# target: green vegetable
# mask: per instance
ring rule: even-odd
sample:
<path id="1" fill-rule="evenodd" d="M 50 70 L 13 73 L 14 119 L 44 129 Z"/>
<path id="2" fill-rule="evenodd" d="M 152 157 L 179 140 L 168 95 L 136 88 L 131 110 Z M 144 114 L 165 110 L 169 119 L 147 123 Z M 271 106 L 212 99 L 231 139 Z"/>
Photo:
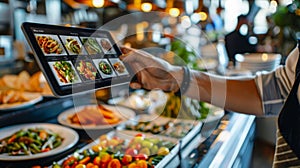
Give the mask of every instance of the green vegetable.
<path id="1" fill-rule="evenodd" d="M 59 76 L 60 80 L 64 83 L 72 83 L 77 80 L 77 75 L 76 77 L 75 72 L 72 67 L 70 63 L 65 61 L 58 61 L 53 64 L 53 65 L 55 69 L 59 74 Z"/>
<path id="2" fill-rule="evenodd" d="M 100 49 L 98 44 L 95 39 L 91 38 L 85 38 L 84 37 L 83 42 L 86 48 L 90 54 L 96 54 L 101 53 L 101 49 Z"/>
<path id="3" fill-rule="evenodd" d="M 60 168 L 62 167 L 58 164 L 57 163 L 53 164 L 52 168 Z"/>
<path id="4" fill-rule="evenodd" d="M 107 75 L 112 74 L 112 70 L 110 66 L 107 62 L 103 61 L 102 60 L 99 64 L 99 69 L 105 74 L 109 74 Z"/>
<path id="5" fill-rule="evenodd" d="M 0 144 L 2 144 L 0 147 L 0 154 L 4 153 L 8 153 L 8 155 L 16 156 L 17 155 L 28 155 L 32 154 L 41 153 L 43 149 L 44 149 L 52 143 L 54 143 L 55 144 L 51 147 L 48 148 L 53 149 L 62 144 L 63 138 L 52 132 L 44 129 L 38 128 L 33 129 L 21 130 L 20 130 L 9 136 L 1 140 L 0 139 Z M 47 131 L 47 136 L 45 140 L 41 140 L 39 136 L 38 136 L 41 131 Z"/>

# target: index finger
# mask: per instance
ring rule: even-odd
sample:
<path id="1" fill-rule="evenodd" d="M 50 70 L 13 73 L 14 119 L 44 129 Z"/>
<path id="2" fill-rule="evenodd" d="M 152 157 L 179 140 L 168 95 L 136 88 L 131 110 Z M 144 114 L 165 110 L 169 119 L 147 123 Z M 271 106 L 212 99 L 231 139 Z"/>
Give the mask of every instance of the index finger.
<path id="1" fill-rule="evenodd" d="M 125 54 L 127 54 L 135 50 L 132 48 L 127 47 L 125 46 L 121 46 L 120 48 L 122 53 Z"/>

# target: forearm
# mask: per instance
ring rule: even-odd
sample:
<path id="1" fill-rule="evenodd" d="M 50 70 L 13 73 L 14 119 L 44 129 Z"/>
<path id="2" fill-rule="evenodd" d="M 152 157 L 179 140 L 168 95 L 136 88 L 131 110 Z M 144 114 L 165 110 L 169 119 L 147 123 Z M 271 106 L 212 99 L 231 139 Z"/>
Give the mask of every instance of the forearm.
<path id="1" fill-rule="evenodd" d="M 191 78 L 190 86 L 186 94 L 186 96 L 203 101 L 208 102 L 219 107 L 232 111 L 249 114 L 258 115 L 263 115 L 262 102 L 260 96 L 253 78 L 236 79 L 232 78 L 227 78 L 208 74 L 197 71 L 191 70 L 192 77 Z"/>

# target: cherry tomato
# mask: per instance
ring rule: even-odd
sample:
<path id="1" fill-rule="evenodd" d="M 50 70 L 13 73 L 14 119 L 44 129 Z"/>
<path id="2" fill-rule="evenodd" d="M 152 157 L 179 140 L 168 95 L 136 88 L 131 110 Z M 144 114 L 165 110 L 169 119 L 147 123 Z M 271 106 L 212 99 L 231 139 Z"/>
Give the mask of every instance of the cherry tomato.
<path id="1" fill-rule="evenodd" d="M 107 168 L 108 163 L 104 164 L 106 163 L 101 163 L 100 166 L 100 168 Z"/>
<path id="2" fill-rule="evenodd" d="M 138 133 L 134 136 L 137 137 L 143 137 L 144 139 L 145 135 L 141 133 Z"/>
<path id="3" fill-rule="evenodd" d="M 106 153 L 102 153 L 100 156 L 101 160 L 100 165 L 101 168 L 106 168 L 108 164 L 111 160 L 112 159 L 110 154 Z"/>
<path id="4" fill-rule="evenodd" d="M 67 166 L 73 165 L 76 161 L 77 163 L 77 159 L 73 156 L 71 156 L 65 160 L 62 164 L 62 167 L 65 168 Z"/>
<path id="5" fill-rule="evenodd" d="M 96 156 L 93 161 L 93 164 L 96 165 L 100 165 L 101 159 L 99 156 Z"/>
<path id="6" fill-rule="evenodd" d="M 86 166 L 86 168 L 99 168 L 99 166 L 97 165 L 92 164 L 94 163 L 88 163 Z"/>
<path id="7" fill-rule="evenodd" d="M 138 160 L 136 164 L 136 167 L 141 168 L 147 168 L 148 166 L 146 161 L 144 160 Z"/>
<path id="8" fill-rule="evenodd" d="M 33 166 L 30 168 L 41 168 L 41 166 L 37 165 Z"/>
<path id="9" fill-rule="evenodd" d="M 87 167 L 83 164 L 78 164 L 78 166 L 77 164 L 75 168 L 85 168 Z"/>
<path id="10" fill-rule="evenodd" d="M 117 159 L 112 159 L 108 164 L 108 166 L 106 167 L 111 168 L 121 168 L 121 164 L 119 160 Z"/>
<path id="11" fill-rule="evenodd" d="M 141 153 L 139 155 L 138 153 L 135 157 L 134 155 L 135 160 L 147 160 L 148 159 L 148 155 Z"/>
<path id="12" fill-rule="evenodd" d="M 75 161 L 70 168 L 74 168 L 78 165 L 78 161 Z"/>
<path id="13" fill-rule="evenodd" d="M 127 168 L 136 168 L 137 167 L 136 163 L 133 163 L 129 164 Z"/>
<path id="14" fill-rule="evenodd" d="M 102 149 L 102 147 L 98 145 L 94 145 L 93 147 L 92 145 L 92 150 L 95 152 L 100 152 Z"/>
<path id="15" fill-rule="evenodd" d="M 101 156 L 101 163 L 108 163 L 111 159 L 111 158 L 110 154 L 106 153 L 102 153 L 104 154 L 101 154 L 100 158 Z"/>
<path id="16" fill-rule="evenodd" d="M 122 164 L 127 165 L 132 162 L 132 156 L 130 155 L 125 154 L 122 159 Z"/>
<path id="17" fill-rule="evenodd" d="M 125 153 L 127 155 L 129 155 L 134 156 L 138 154 L 138 151 L 136 149 L 130 148 L 126 150 Z"/>

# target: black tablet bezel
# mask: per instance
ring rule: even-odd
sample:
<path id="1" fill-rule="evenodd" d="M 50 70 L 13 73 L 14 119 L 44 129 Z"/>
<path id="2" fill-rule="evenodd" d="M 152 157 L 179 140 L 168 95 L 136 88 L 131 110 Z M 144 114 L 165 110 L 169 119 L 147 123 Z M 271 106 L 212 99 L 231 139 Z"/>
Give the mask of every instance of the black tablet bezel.
<path id="1" fill-rule="evenodd" d="M 89 55 L 87 52 L 84 58 L 96 59 L 100 59 L 105 58 L 109 61 L 109 58 L 119 58 L 120 55 L 122 55 L 121 51 L 117 45 L 114 41 L 109 31 L 92 29 L 87 28 L 69 27 L 54 25 L 24 22 L 21 27 L 26 38 L 32 49 L 35 59 L 47 80 L 54 95 L 58 97 L 62 97 L 77 93 L 83 92 L 92 91 L 96 89 L 105 88 L 117 85 L 121 85 L 130 82 L 132 72 L 130 68 L 127 64 L 123 62 L 127 70 L 128 74 L 120 76 L 116 75 L 116 77 L 110 77 L 103 79 L 103 78 L 92 81 L 84 82 L 80 79 L 81 83 L 76 83 L 64 85 L 60 85 L 56 78 L 54 73 L 51 69 L 49 62 L 49 56 L 46 56 L 39 45 L 36 39 L 35 34 L 50 34 L 57 37 L 61 40 L 61 36 L 75 36 L 79 38 L 85 37 L 102 38 L 108 38 L 112 46 L 116 53 L 114 54 L 109 54 Z M 71 55 L 67 53 L 67 50 L 62 41 L 60 41 L 66 54 L 62 56 L 53 56 L 53 62 L 55 59 L 63 61 L 65 60 L 69 61 L 73 61 L 77 59 L 80 59 L 81 55 Z M 97 70 L 99 74 L 99 70 L 97 69 Z M 77 73 L 79 78 L 79 74 Z"/>

